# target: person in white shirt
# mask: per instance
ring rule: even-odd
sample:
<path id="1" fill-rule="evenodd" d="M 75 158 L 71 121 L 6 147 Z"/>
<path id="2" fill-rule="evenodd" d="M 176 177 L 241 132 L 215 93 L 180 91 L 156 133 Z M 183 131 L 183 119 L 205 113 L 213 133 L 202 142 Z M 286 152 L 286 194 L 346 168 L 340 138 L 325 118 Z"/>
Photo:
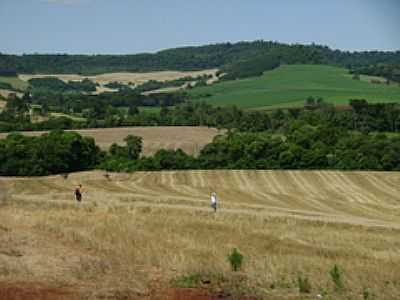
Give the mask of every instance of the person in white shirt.
<path id="1" fill-rule="evenodd" d="M 214 191 L 211 195 L 211 206 L 214 210 L 215 214 L 217 210 L 217 197 L 215 192 Z"/>

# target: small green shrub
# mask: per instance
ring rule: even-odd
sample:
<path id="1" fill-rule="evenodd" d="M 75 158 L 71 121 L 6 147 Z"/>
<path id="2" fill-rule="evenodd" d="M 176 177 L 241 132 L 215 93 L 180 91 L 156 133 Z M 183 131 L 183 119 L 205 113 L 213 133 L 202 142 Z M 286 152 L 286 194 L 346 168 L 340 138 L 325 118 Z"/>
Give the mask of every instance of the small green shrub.
<path id="1" fill-rule="evenodd" d="M 241 269 L 243 260 L 243 255 L 236 249 L 238 248 L 234 248 L 230 254 L 228 256 L 228 260 L 230 264 L 233 271 L 238 271 Z"/>
<path id="2" fill-rule="evenodd" d="M 363 291 L 363 299 L 366 300 L 370 300 L 374 298 L 374 296 L 370 289 L 366 288 Z"/>
<path id="3" fill-rule="evenodd" d="M 193 273 L 193 274 L 181 276 L 177 278 L 174 280 L 174 284 L 176 287 L 183 288 L 195 288 L 199 286 L 201 282 L 201 274 L 197 273 Z"/>
<path id="4" fill-rule="evenodd" d="M 332 280 L 335 285 L 336 290 L 341 290 L 344 288 L 343 277 L 343 272 L 339 267 L 336 263 L 330 271 L 330 275 Z"/>
<path id="5" fill-rule="evenodd" d="M 312 288 L 311 285 L 310 281 L 309 281 L 308 277 L 300 275 L 299 275 L 297 279 L 298 286 L 300 294 L 301 293 L 310 293 Z"/>

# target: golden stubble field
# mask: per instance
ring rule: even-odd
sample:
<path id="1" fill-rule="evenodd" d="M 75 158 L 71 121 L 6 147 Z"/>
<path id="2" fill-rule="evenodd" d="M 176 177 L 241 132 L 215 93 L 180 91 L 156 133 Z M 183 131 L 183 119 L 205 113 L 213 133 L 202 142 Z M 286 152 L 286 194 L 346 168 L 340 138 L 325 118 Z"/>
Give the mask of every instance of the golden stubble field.
<path id="1" fill-rule="evenodd" d="M 201 149 L 207 144 L 211 142 L 215 136 L 224 132 L 217 129 L 208 127 L 172 126 L 168 126 L 164 127 L 129 127 L 107 128 L 73 130 L 84 136 L 93 137 L 95 140 L 97 145 L 104 150 L 108 150 L 112 143 L 123 144 L 126 136 L 131 135 L 139 136 L 143 138 L 143 155 L 151 155 L 161 149 L 176 149 L 180 148 L 189 154 L 198 154 Z M 28 136 L 38 136 L 44 134 L 45 132 L 34 131 L 30 132 L 21 132 L 21 133 Z M 0 138 L 5 138 L 9 133 L 0 133 Z"/>
<path id="2" fill-rule="evenodd" d="M 172 279 L 197 273 L 230 278 L 240 277 L 248 292 L 257 294 L 262 299 L 316 299 L 319 293 L 325 299 L 400 299 L 400 173 L 392 172 L 284 171 L 221 171 L 139 172 L 131 174 L 109 174 L 99 171 L 72 174 L 67 178 L 52 176 L 40 178 L 0 178 L 0 293 L 31 295 L 34 286 L 41 299 L 125 299 L 217 299 L 213 298 L 168 297 Z M 245 257 L 243 268 L 239 275 L 230 271 L 226 256 L 236 246 Z M 343 290 L 337 290 L 329 273 L 336 263 L 342 271 Z M 311 285 L 310 294 L 300 294 L 297 281 L 299 276 L 307 277 Z M 209 194 L 216 190 L 220 203 L 219 211 L 214 215 L 209 206 Z M 77 204 L 73 198 L 73 188 L 82 182 L 84 190 L 83 203 Z"/>

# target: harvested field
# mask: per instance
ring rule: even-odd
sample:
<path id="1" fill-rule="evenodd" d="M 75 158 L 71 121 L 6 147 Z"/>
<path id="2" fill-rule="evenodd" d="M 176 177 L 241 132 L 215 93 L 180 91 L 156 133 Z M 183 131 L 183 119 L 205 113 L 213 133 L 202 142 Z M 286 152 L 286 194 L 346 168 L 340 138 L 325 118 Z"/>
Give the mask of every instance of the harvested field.
<path id="1" fill-rule="evenodd" d="M 143 139 L 143 155 L 149 155 L 153 154 L 160 149 L 176 149 L 180 148 L 190 154 L 196 154 L 218 134 L 220 131 L 214 128 L 202 127 L 188 127 L 190 126 L 172 127 L 125 127 L 111 128 L 74 130 L 85 136 L 93 137 L 98 145 L 103 149 L 108 149 L 112 143 L 116 143 L 123 144 L 125 136 L 132 135 L 141 136 Z M 25 135 L 32 136 L 36 136 L 44 134 L 46 132 L 21 132 Z M 4 138 L 8 135 L 5 133 L 0 133 L 0 138 Z"/>
<path id="2" fill-rule="evenodd" d="M 219 69 L 206 69 L 208 70 L 180 72 L 182 71 L 160 71 L 156 72 L 134 73 L 109 73 L 93 76 L 84 76 L 73 74 L 23 74 L 19 75 L 20 80 L 27 81 L 33 78 L 56 77 L 64 81 L 80 81 L 87 78 L 99 84 L 98 92 L 105 91 L 112 91 L 112 89 L 107 89 L 104 85 L 111 82 L 119 82 L 128 85 L 134 84 L 136 85 L 141 84 L 150 80 L 165 81 L 169 81 L 179 79 L 185 77 L 193 77 L 193 78 L 204 75 L 214 75 L 210 82 L 218 80 L 216 74 Z"/>
<path id="3" fill-rule="evenodd" d="M 11 94 L 15 94 L 19 97 L 22 97 L 23 95 L 22 93 L 9 90 L 4 89 L 0 89 L 0 96 L 4 98 L 9 98 L 7 97 Z"/>
<path id="4" fill-rule="evenodd" d="M 65 179 L 61 175 L 38 178 L 0 178 L 2 195 L 0 215 L 0 281 L 12 286 L 21 281 L 28 286 L 34 284 L 44 287 L 46 292 L 69 293 L 72 287 L 75 294 L 84 299 L 245 299 L 244 294 L 249 299 L 316 299 L 317 294 L 327 295 L 323 299 L 361 299 L 367 293 L 377 299 L 400 299 L 400 251 L 400 172 L 282 171 L 221 171 L 155 172 L 139 172 L 131 174 L 106 174 L 100 171 L 71 174 Z M 243 270 L 236 274 L 230 271 L 226 256 L 236 246 L 244 256 Z M 204 274 L 197 290 L 179 289 L 174 280 L 192 274 Z M 343 287 L 339 290 L 332 280 L 329 272 L 336 263 L 340 268 Z M 308 278 L 311 288 L 309 295 L 299 293 L 298 279 L 300 275 Z M 217 215 L 209 209 L 209 194 L 216 190 L 220 202 Z M 79 205 L 74 201 L 72 191 L 79 182 L 84 188 L 83 202 Z M 219 285 L 221 276 L 229 283 Z M 215 290 L 210 290 L 206 285 L 217 286 Z"/>
<path id="5" fill-rule="evenodd" d="M 208 70 L 183 72 L 179 71 L 160 71 L 156 72 L 134 73 L 108 73 L 99 75 L 91 76 L 84 76 L 73 74 L 37 74 L 33 75 L 27 74 L 23 74 L 19 75 L 19 78 L 24 81 L 28 81 L 30 79 L 35 78 L 52 77 L 56 77 L 63 81 L 78 80 L 80 81 L 86 78 L 91 80 L 100 84 L 104 84 L 115 81 L 120 82 L 124 84 L 134 83 L 135 84 L 140 84 L 150 80 L 165 81 L 173 80 L 189 76 L 190 77 L 195 77 L 205 75 L 215 75 L 218 69 L 210 69 Z"/>

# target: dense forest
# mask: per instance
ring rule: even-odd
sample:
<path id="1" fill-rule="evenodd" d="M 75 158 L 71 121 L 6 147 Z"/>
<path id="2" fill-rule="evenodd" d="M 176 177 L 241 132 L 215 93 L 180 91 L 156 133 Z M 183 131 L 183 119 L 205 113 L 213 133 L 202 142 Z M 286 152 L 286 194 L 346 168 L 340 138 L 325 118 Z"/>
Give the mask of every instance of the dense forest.
<path id="1" fill-rule="evenodd" d="M 381 64 L 391 65 L 400 64 L 400 51 L 394 52 L 373 51 L 353 52 L 333 50 L 325 46 L 315 45 L 286 44 L 268 41 L 255 41 L 253 42 L 225 43 L 194 47 L 186 47 L 164 50 L 153 54 L 147 53 L 131 55 L 83 55 L 49 54 L 14 55 L 0 54 L 0 74 L 31 73 L 39 73 L 43 74 L 62 73 L 93 74 L 124 71 L 137 72 L 164 70 L 197 70 L 211 68 L 236 68 L 235 64 L 241 64 L 249 59 L 266 60 L 262 63 L 269 69 L 273 60 L 283 64 L 323 64 L 338 65 L 353 68 Z"/>

